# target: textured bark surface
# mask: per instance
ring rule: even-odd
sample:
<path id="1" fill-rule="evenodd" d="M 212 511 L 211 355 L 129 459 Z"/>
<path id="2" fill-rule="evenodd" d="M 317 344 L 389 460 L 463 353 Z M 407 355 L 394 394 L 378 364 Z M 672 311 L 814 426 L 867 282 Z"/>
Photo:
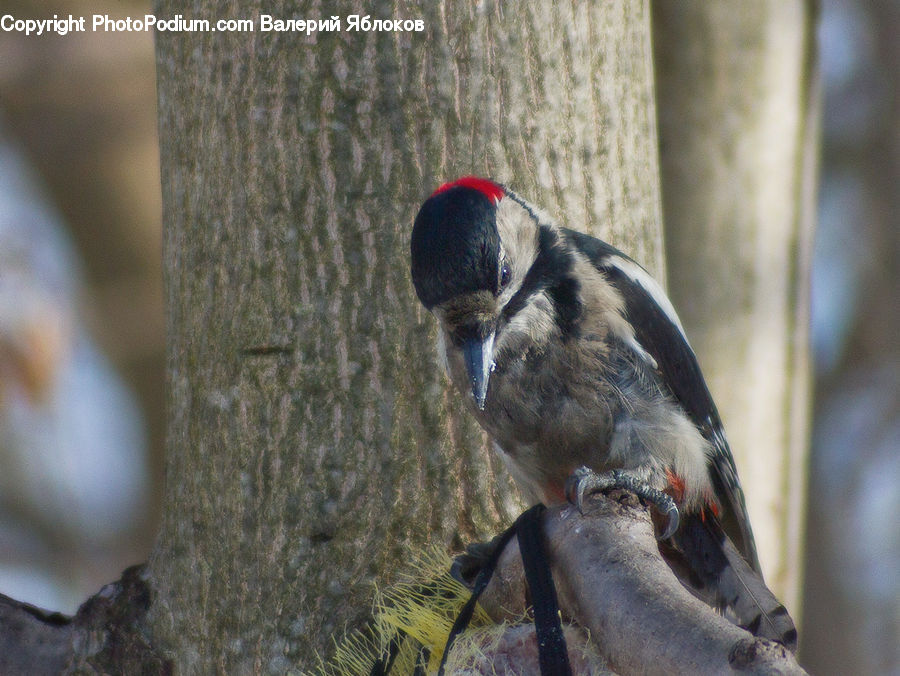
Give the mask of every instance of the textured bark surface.
<path id="1" fill-rule="evenodd" d="M 381 17 L 423 19 L 425 33 L 348 32 L 345 17 L 367 9 L 349 2 L 323 9 L 318 3 L 196 4 L 191 16 L 209 18 L 257 16 L 260 10 L 282 18 L 343 17 L 341 33 L 160 33 L 157 38 L 168 335 L 169 431 L 164 525 L 147 571 L 155 599 L 146 622 L 148 633 L 183 672 L 280 673 L 330 648 L 333 635 L 367 615 L 373 582 L 388 583 L 412 547 L 484 537 L 509 521 L 520 505 L 505 473 L 485 450 L 484 438 L 447 392 L 433 354 L 433 323 L 416 301 L 408 277 L 408 235 L 418 203 L 440 182 L 468 172 L 491 175 L 531 198 L 568 224 L 606 237 L 661 272 L 661 240 L 647 3 L 622 0 L 577 10 L 538 2 L 501 7 L 493 3 L 398 3 Z M 161 1 L 156 15 L 173 16 L 181 8 Z"/>
<path id="2" fill-rule="evenodd" d="M 767 582 L 798 620 L 805 515 L 810 373 L 808 340 L 809 276 L 818 156 L 819 91 L 815 67 L 814 12 L 807 1 L 721 2 L 663 0 L 655 3 L 653 16 L 667 264 L 672 299 L 681 316 L 723 418 L 741 476 Z"/>

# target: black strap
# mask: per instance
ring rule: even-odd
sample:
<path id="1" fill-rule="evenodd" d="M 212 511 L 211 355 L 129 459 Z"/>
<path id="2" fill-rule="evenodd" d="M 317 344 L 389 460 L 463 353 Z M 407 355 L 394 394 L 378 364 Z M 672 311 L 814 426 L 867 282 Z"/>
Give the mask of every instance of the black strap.
<path id="1" fill-rule="evenodd" d="M 539 654 L 539 663 L 542 676 L 571 676 L 567 647 L 562 630 L 557 599 L 544 543 L 542 518 L 545 507 L 538 503 L 521 514 L 514 524 L 501 535 L 489 558 L 480 571 L 473 586 L 472 594 L 455 621 L 447 640 L 437 676 L 444 676 L 445 664 L 453 643 L 458 635 L 466 629 L 472 618 L 478 598 L 486 587 L 499 561 L 500 556 L 514 533 L 517 534 L 527 583 L 531 592 L 535 618 L 535 628 Z"/>
<path id="2" fill-rule="evenodd" d="M 427 676 L 427 667 L 430 657 L 430 652 L 424 645 L 419 651 L 416 658 L 416 662 L 412 676 Z"/>
<path id="3" fill-rule="evenodd" d="M 390 673 L 403 641 L 405 637 L 405 633 L 398 629 L 398 633 L 392 637 L 385 655 L 384 655 L 373 664 L 369 676 L 385 676 Z"/>
<path id="4" fill-rule="evenodd" d="M 472 618 L 479 597 L 488 584 L 503 551 L 516 530 L 519 519 L 513 525 L 501 534 L 497 541 L 496 546 L 476 577 L 470 597 L 458 615 L 452 627 L 445 646 L 437 676 L 444 676 L 445 664 L 453 643 L 458 635 L 466 629 Z"/>
<path id="5" fill-rule="evenodd" d="M 524 567 L 525 576 L 531 595 L 535 619 L 535 629 L 538 646 L 540 671 L 543 676 L 571 676 L 571 670 L 566 643 L 561 624 L 558 602 L 546 551 L 542 519 L 544 505 L 538 505 L 524 512 L 517 521 L 517 536 Z"/>

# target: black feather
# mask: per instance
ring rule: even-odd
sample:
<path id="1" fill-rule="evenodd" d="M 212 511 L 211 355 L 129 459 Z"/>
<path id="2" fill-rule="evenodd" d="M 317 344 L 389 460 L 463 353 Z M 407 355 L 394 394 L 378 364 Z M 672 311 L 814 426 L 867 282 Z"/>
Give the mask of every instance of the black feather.
<path id="1" fill-rule="evenodd" d="M 538 254 L 516 294 L 509 301 L 503 311 L 503 318 L 507 321 L 524 308 L 534 294 L 545 290 L 554 308 L 556 321 L 565 340 L 579 335 L 580 321 L 583 314 L 583 305 L 579 297 L 580 284 L 572 273 L 573 261 L 570 252 L 564 247 L 560 246 L 559 237 L 553 229 L 545 225 L 540 225 L 538 237 Z"/>
<path id="2" fill-rule="evenodd" d="M 499 290 L 499 256 L 500 240 L 496 224 L 496 205 L 482 192 L 471 187 L 458 186 L 440 192 L 427 199 L 416 217 L 411 238 L 411 276 L 419 299 L 427 309 L 462 294 L 485 289 L 497 294 Z"/>
<path id="3" fill-rule="evenodd" d="M 675 544 L 688 562 L 692 573 L 698 577 L 701 590 L 714 597 L 720 610 L 733 614 L 735 622 L 755 635 L 780 642 L 794 652 L 797 647 L 797 631 L 789 613 L 766 586 L 760 574 L 751 568 L 726 535 L 718 521 L 713 515 L 688 514 L 673 538 Z M 696 579 L 690 584 L 697 585 Z"/>

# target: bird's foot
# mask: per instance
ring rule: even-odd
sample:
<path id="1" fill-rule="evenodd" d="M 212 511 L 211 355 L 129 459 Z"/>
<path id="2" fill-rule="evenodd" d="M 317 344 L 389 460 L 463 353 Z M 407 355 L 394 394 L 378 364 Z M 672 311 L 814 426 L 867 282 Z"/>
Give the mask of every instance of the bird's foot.
<path id="1" fill-rule="evenodd" d="M 566 482 L 566 498 L 582 513 L 585 494 L 620 489 L 627 490 L 655 506 L 664 518 L 665 527 L 658 539 L 665 540 L 671 537 L 679 526 L 679 512 L 676 504 L 671 496 L 650 486 L 644 479 L 629 471 L 616 469 L 599 474 L 587 467 L 582 466 L 573 473 Z"/>
<path id="2" fill-rule="evenodd" d="M 490 559 L 500 540 L 499 536 L 489 541 L 471 543 L 466 546 L 466 551 L 456 556 L 451 566 L 450 573 L 452 577 L 471 589 L 480 571 Z"/>

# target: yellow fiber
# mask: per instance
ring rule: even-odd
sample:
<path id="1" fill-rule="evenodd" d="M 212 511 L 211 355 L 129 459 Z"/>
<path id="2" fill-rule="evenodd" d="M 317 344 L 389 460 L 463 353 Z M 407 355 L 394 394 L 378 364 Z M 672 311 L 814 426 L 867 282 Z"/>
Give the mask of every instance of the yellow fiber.
<path id="1" fill-rule="evenodd" d="M 334 656 L 330 662 L 321 666 L 317 673 L 323 676 L 367 676 L 377 660 L 386 654 L 391 641 L 401 641 L 401 645 L 390 674 L 411 674 L 421 654 L 428 655 L 427 671 L 434 672 L 439 665 L 445 644 L 454 620 L 470 595 L 470 590 L 450 576 L 449 572 L 452 561 L 447 554 L 435 548 L 428 551 L 420 558 L 413 562 L 410 570 L 398 583 L 383 591 L 377 590 L 373 610 L 373 619 L 365 631 L 353 631 L 337 643 Z M 490 623 L 489 617 L 477 606 L 470 626 L 475 627 Z"/>

